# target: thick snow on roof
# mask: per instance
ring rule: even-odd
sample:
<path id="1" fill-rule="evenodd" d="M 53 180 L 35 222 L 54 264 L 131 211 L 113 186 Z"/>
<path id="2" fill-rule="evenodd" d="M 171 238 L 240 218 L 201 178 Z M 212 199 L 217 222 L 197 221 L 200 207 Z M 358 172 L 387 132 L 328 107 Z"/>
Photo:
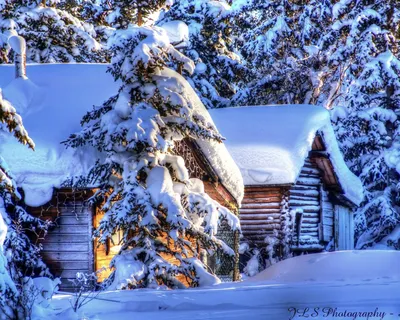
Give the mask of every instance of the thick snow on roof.
<path id="1" fill-rule="evenodd" d="M 28 205 L 35 206 L 42 205 L 52 198 L 53 187 L 59 187 L 68 177 L 84 173 L 94 162 L 99 156 L 93 148 L 87 147 L 75 150 L 66 148 L 60 143 L 68 138 L 71 133 L 80 130 L 80 120 L 87 110 L 91 109 L 93 105 L 99 105 L 110 96 L 115 93 L 118 88 L 110 74 L 106 73 L 107 65 L 51 64 L 47 65 L 27 65 L 27 72 L 29 79 L 14 79 L 14 66 L 0 66 L 0 86 L 3 90 L 4 98 L 11 101 L 23 118 L 24 124 L 30 136 L 35 142 L 35 152 L 20 144 L 8 134 L 1 134 L 0 153 L 6 161 L 17 182 L 25 191 L 25 201 Z"/>
<path id="2" fill-rule="evenodd" d="M 13 65 L 0 65 L 0 86 L 3 90 L 3 96 L 13 104 L 22 116 L 24 124 L 30 136 L 36 144 L 35 152 L 20 144 L 8 134 L 0 134 L 0 153 L 7 163 L 17 182 L 25 191 L 25 201 L 28 205 L 37 206 L 44 204 L 51 199 L 53 188 L 58 187 L 69 177 L 85 173 L 100 155 L 93 148 L 87 147 L 76 149 L 67 149 L 60 143 L 68 138 L 70 134 L 80 130 L 80 121 L 83 115 L 95 105 L 101 105 L 104 101 L 117 92 L 119 85 L 115 83 L 111 75 L 106 72 L 108 65 L 102 64 L 42 64 L 42 65 L 27 65 L 27 75 L 29 79 L 14 79 L 15 69 Z M 236 199 L 240 202 L 243 195 L 243 183 L 239 170 L 223 144 L 208 143 L 200 143 L 202 149 L 224 184 Z M 208 113 L 189 85 L 182 84 L 187 88 L 187 94 L 191 96 L 197 109 L 212 122 Z"/>
<path id="3" fill-rule="evenodd" d="M 340 151 L 331 125 L 329 112 L 321 107 L 309 105 L 277 105 L 271 106 L 241 107 L 210 110 L 210 114 L 222 134 L 226 139 L 225 144 L 241 171 L 245 185 L 272 185 L 291 184 L 295 183 L 307 156 L 312 147 L 312 143 L 317 132 L 322 132 L 330 158 L 346 197 L 355 204 L 359 204 L 363 197 L 363 189 L 360 180 L 347 168 Z"/>
<path id="4" fill-rule="evenodd" d="M 202 152 L 209 162 L 212 168 L 213 168 L 223 184 L 237 201 L 240 204 L 244 194 L 244 186 L 242 177 L 239 169 L 232 158 L 224 144 L 213 141 L 198 140 L 196 141 Z M 215 127 L 215 125 L 209 113 L 189 83 L 180 75 L 171 69 L 166 68 L 159 74 L 163 77 L 170 78 L 176 79 L 176 86 L 184 89 L 181 94 L 186 96 L 189 101 L 190 101 L 195 112 L 202 116 L 207 123 Z"/>

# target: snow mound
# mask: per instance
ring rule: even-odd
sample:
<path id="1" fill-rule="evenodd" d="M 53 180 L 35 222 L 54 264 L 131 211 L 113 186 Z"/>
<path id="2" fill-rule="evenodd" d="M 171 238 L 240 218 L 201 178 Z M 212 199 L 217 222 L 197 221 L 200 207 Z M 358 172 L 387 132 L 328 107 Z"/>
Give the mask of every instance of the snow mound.
<path id="1" fill-rule="evenodd" d="M 270 106 L 238 107 L 234 108 L 214 109 L 209 111 L 214 121 L 221 133 L 226 139 L 225 144 L 241 171 L 245 185 L 257 185 L 264 184 L 271 185 L 294 184 L 311 149 L 313 141 L 317 133 L 322 134 L 331 161 L 345 195 L 352 203 L 359 204 L 363 198 L 363 188 L 361 182 L 347 167 L 338 146 L 330 120 L 329 112 L 322 107 L 309 105 L 276 105 Z"/>
<path id="2" fill-rule="evenodd" d="M 344 251 L 328 252 L 313 254 L 299 256 L 285 260 L 273 265 L 255 276 L 248 279 L 247 281 L 269 281 L 283 283 L 308 282 L 318 283 L 335 282 L 366 282 L 387 280 L 391 282 L 396 281 L 400 281 L 400 269 L 391 266 L 400 265 L 400 252 L 387 250 L 377 251 L 372 250 L 364 251 L 357 251 Z"/>

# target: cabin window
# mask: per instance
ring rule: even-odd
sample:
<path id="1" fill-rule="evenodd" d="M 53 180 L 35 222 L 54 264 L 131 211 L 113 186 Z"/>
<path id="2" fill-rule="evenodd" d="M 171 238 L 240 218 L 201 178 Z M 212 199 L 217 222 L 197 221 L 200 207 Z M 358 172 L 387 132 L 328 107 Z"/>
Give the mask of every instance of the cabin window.
<path id="1" fill-rule="evenodd" d="M 122 242 L 124 234 L 123 230 L 119 229 L 121 230 L 117 230 L 107 241 L 106 246 L 107 246 L 106 250 L 106 254 L 109 255 L 109 254 L 116 255 L 120 250 L 122 246 Z"/>

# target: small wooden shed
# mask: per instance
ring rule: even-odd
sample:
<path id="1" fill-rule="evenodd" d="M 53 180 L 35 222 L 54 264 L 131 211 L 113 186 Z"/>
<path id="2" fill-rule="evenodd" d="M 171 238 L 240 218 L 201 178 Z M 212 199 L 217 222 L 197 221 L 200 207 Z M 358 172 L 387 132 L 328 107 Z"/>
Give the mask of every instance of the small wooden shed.
<path id="1" fill-rule="evenodd" d="M 239 167 L 245 183 L 245 193 L 240 212 L 240 217 L 243 235 L 242 241 L 247 241 L 251 246 L 266 247 L 266 237 L 279 237 L 287 240 L 292 252 L 317 252 L 325 249 L 334 250 L 345 250 L 354 248 L 353 208 L 359 204 L 363 197 L 363 190 L 360 180 L 350 172 L 342 157 L 331 125 L 329 112 L 322 107 L 307 105 L 280 105 L 272 106 L 243 107 L 212 110 L 210 112 L 221 133 L 226 137 L 226 146 Z"/>
<path id="2" fill-rule="evenodd" d="M 27 65 L 28 79 L 14 79 L 14 66 L 0 65 L 0 86 L 3 90 L 4 97 L 12 102 L 23 117 L 25 126 L 36 145 L 35 153 L 4 135 L 2 143 L 8 152 L 3 155 L 25 196 L 24 200 L 30 212 L 54 222 L 55 226 L 42 242 L 43 246 L 43 257 L 54 276 L 61 277 L 61 290 L 72 290 L 72 284 L 69 280 L 74 279 L 77 272 L 89 273 L 107 267 L 119 248 L 111 244 L 99 245 L 92 238 L 92 233 L 103 216 L 98 208 L 89 206 L 86 201 L 93 193 L 94 189 L 88 188 L 73 190 L 69 187 L 68 181 L 71 176 L 85 174 L 90 167 L 102 155 L 92 148 L 66 149 L 61 143 L 72 133 L 78 131 L 81 118 L 94 105 L 99 105 L 118 90 L 118 85 L 106 71 L 108 65 L 84 64 L 69 65 L 61 64 Z M 243 181 L 239 170 L 223 144 L 193 140 L 183 140 L 175 146 L 175 152 L 183 157 L 189 170 L 190 177 L 201 179 L 205 184 L 205 190 L 210 197 L 237 213 L 243 194 Z M 234 265 L 220 255 L 208 263 L 213 264 L 215 273 L 222 278 L 234 280 L 238 279 L 238 254 Z M 221 228 L 217 236 L 224 240 L 238 252 L 239 234 Z M 202 115 L 212 121 L 203 105 Z M 106 270 L 100 277 L 104 278 L 111 270 Z M 119 234 L 115 234 L 115 243 L 118 243 Z"/>

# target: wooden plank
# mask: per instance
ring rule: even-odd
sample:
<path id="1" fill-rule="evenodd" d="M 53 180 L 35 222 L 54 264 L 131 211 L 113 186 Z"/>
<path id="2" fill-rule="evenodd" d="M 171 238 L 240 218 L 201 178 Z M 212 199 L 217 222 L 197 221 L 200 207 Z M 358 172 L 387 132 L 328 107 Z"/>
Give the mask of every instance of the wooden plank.
<path id="1" fill-rule="evenodd" d="M 56 218 L 54 222 L 59 225 L 87 225 L 89 221 L 88 215 L 82 215 L 78 217 L 72 216 L 61 216 L 57 218 Z"/>
<path id="2" fill-rule="evenodd" d="M 84 270 L 88 269 L 88 262 L 86 261 L 60 261 L 56 260 L 54 261 L 50 261 L 46 263 L 50 270 Z"/>
<path id="3" fill-rule="evenodd" d="M 88 229 L 87 225 L 63 225 L 61 224 L 51 229 L 51 233 L 52 235 L 61 234 L 83 234 L 87 235 L 88 231 Z"/>
<path id="4" fill-rule="evenodd" d="M 78 243 L 83 242 L 87 243 L 89 240 L 89 235 L 85 234 L 84 235 L 80 234 L 60 234 L 62 233 L 53 234 L 49 233 L 46 237 L 43 243 L 62 242 L 67 243 Z"/>
<path id="5" fill-rule="evenodd" d="M 44 247 L 43 252 L 59 251 L 60 252 L 76 252 L 76 251 L 89 253 L 89 244 L 87 243 L 62 243 L 58 242 L 60 243 L 47 243 Z"/>
<path id="6" fill-rule="evenodd" d="M 68 262 L 75 261 L 86 261 L 87 265 L 88 263 L 88 253 L 86 252 L 48 252 L 44 251 L 42 252 L 43 258 L 46 260 L 59 261 L 65 261 L 63 262 L 70 261 Z"/>

